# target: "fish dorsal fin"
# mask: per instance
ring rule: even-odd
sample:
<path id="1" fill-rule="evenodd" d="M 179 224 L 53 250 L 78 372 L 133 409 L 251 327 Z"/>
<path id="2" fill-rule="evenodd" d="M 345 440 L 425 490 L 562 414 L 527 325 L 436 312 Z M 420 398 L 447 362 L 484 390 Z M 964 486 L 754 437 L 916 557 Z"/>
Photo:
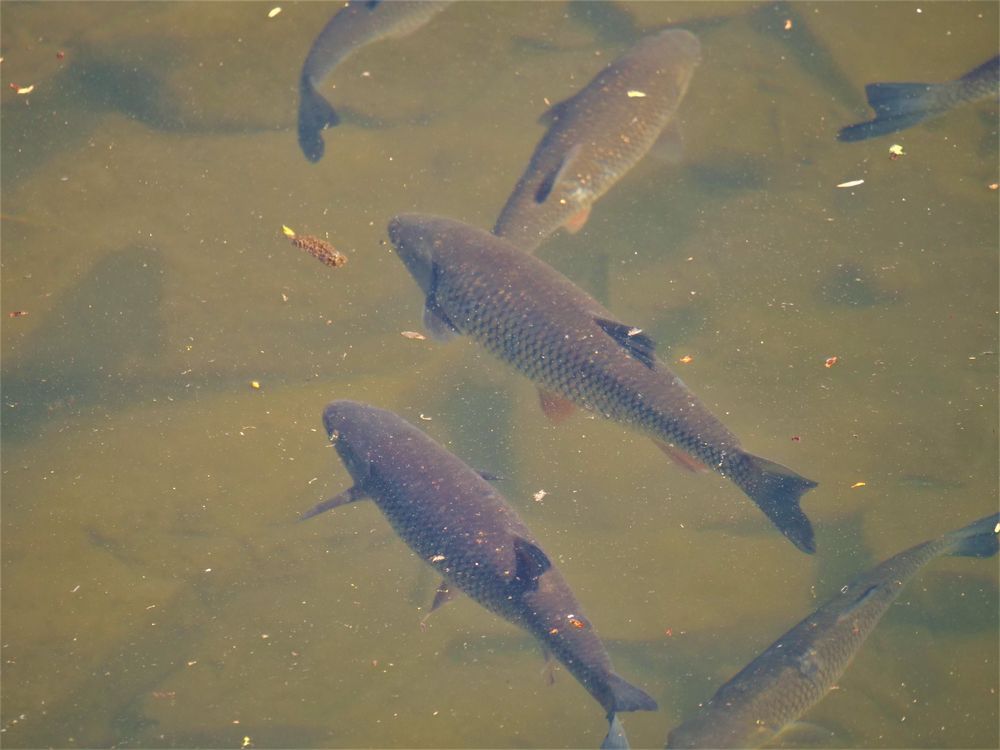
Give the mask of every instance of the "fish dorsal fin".
<path id="1" fill-rule="evenodd" d="M 861 592 L 855 595 L 854 601 L 841 612 L 837 617 L 837 621 L 839 622 L 854 616 L 862 608 L 879 592 L 880 588 L 879 584 L 874 584 L 867 587 Z"/>
<path id="2" fill-rule="evenodd" d="M 538 121 L 542 126 L 550 127 L 560 120 L 569 115 L 568 110 L 575 99 L 576 93 L 574 95 L 555 103 L 539 116 Z"/>
<path id="3" fill-rule="evenodd" d="M 566 177 L 580 153 L 582 149 L 582 144 L 576 143 L 567 151 L 557 165 L 545 175 L 542 181 L 536 191 L 534 198 L 535 202 L 540 204 L 545 202 L 555 187 Z"/>
<path id="4" fill-rule="evenodd" d="M 519 536 L 515 536 L 513 540 L 513 546 L 516 564 L 515 573 L 515 579 L 519 586 L 527 590 L 533 590 L 537 589 L 539 577 L 551 568 L 551 563 L 546 554 L 535 544 Z"/>
<path id="5" fill-rule="evenodd" d="M 321 502 L 300 516 L 300 520 L 305 520 L 331 509 L 369 497 L 369 493 L 361 486 L 357 484 L 333 497 Z"/>
<path id="6" fill-rule="evenodd" d="M 454 599 L 458 593 L 456 589 L 450 586 L 447 581 L 442 580 L 436 591 L 430 611 L 433 612 Z"/>
<path id="7" fill-rule="evenodd" d="M 650 369 L 655 369 L 656 364 L 655 349 L 655 342 L 638 328 L 602 318 L 594 318 L 595 322 L 613 339 L 631 355 Z"/>

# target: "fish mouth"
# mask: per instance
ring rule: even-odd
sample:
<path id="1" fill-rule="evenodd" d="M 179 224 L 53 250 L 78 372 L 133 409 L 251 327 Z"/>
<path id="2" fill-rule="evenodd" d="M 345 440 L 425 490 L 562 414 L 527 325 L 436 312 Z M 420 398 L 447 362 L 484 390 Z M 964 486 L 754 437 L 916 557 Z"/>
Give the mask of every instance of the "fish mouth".
<path id="1" fill-rule="evenodd" d="M 434 263 L 434 242 L 426 222 L 426 218 L 413 214 L 401 214 L 392 218 L 388 225 L 389 237 L 399 256 L 424 293 L 429 293 L 432 286 Z"/>

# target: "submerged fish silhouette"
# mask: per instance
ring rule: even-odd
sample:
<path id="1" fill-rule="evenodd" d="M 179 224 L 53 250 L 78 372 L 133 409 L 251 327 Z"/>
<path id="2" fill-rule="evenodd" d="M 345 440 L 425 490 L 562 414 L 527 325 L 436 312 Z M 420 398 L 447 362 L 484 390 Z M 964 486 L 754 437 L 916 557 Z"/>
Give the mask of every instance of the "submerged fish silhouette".
<path id="1" fill-rule="evenodd" d="M 550 127 L 535 149 L 528 166 L 500 214 L 493 231 L 529 253 L 561 225 L 575 232 L 584 225 L 592 205 L 649 151 L 673 117 L 686 92 L 700 57 L 700 42 L 692 33 L 681 29 L 670 29 L 645 37 L 607 67 L 576 95 L 551 107 L 542 119 Z"/>
<path id="2" fill-rule="evenodd" d="M 717 691 L 696 716 L 677 727 L 668 735 L 667 748 L 744 748 L 761 746 L 822 699 L 847 668 L 853 658 L 907 582 L 929 561 L 940 555 L 987 557 L 995 555 L 998 549 L 997 533 L 1000 514 L 994 514 L 965 527 L 901 552 L 852 582 L 837 595 L 786 633 Z"/>
<path id="3" fill-rule="evenodd" d="M 325 148 L 321 133 L 324 128 L 337 125 L 341 119 L 330 104 L 316 89 L 339 63 L 367 44 L 385 38 L 396 38 L 405 36 L 422 26 L 449 4 L 451 0 L 392 1 L 369 0 L 365 1 L 349 0 L 328 22 L 310 48 L 300 76 L 300 97 L 298 131 L 299 144 L 308 161 L 317 162 L 322 158 Z"/>
<path id="4" fill-rule="evenodd" d="M 956 80 L 942 83 L 873 83 L 866 86 L 867 99 L 876 116 L 873 120 L 855 124 L 844 128 L 838 134 L 838 140 L 849 142 L 857 141 L 887 134 L 908 128 L 926 119 L 943 114 L 960 105 L 990 98 L 996 99 L 1000 91 L 1000 56 L 996 56 Z"/>
<path id="5" fill-rule="evenodd" d="M 583 615 L 572 591 L 510 505 L 484 478 L 421 431 L 393 413 L 351 401 L 337 401 L 327 405 L 322 419 L 339 455 L 356 483 L 348 490 L 308 511 L 303 518 L 367 497 L 374 500 L 402 540 L 444 577 L 431 610 L 449 601 L 458 590 L 538 639 L 547 653 L 553 653 L 604 708 L 614 729 L 616 712 L 657 709 L 651 697 L 616 674 L 601 640 Z"/>
<path id="6" fill-rule="evenodd" d="M 464 332 L 537 383 L 542 390 L 542 408 L 553 418 L 565 417 L 575 404 L 649 433 L 663 450 L 690 469 L 708 467 L 735 482 L 797 547 L 809 553 L 815 550 L 813 528 L 799 505 L 800 496 L 817 484 L 787 468 L 743 451 L 738 440 L 656 356 L 654 342 L 637 328 L 619 322 L 593 298 L 542 261 L 494 235 L 450 219 L 412 214 L 396 216 L 389 224 L 389 235 L 399 255 L 426 295 L 424 323 L 438 338 Z"/>

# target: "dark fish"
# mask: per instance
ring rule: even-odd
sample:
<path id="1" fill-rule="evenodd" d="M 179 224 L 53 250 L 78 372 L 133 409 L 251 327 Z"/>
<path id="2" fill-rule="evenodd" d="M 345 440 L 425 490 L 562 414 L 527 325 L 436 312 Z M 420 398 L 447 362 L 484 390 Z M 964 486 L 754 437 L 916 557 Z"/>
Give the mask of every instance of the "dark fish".
<path id="1" fill-rule="evenodd" d="M 574 233 L 584 225 L 592 204 L 649 151 L 673 117 L 686 92 L 700 56 L 700 41 L 691 33 L 681 29 L 670 29 L 645 37 L 607 67 L 576 95 L 553 106 L 542 119 L 550 127 L 536 148 L 528 166 L 500 214 L 493 231 L 527 252 L 535 249 L 542 240 L 562 225 Z"/>
<path id="2" fill-rule="evenodd" d="M 404 263 L 426 294 L 424 323 L 439 339 L 464 332 L 537 383 L 541 389 L 542 407 L 551 418 L 565 417 L 576 405 L 648 432 L 662 449 L 690 469 L 710 467 L 738 485 L 794 544 L 807 553 L 816 550 L 811 524 L 799 506 L 799 496 L 817 484 L 773 462 L 742 451 L 738 440 L 656 356 L 654 342 L 638 328 L 620 322 L 600 304 L 551 267 L 499 237 L 450 219 L 410 214 L 395 217 L 389 224 L 389 235 Z"/>
<path id="3" fill-rule="evenodd" d="M 1000 56 L 996 56 L 956 80 L 943 83 L 872 83 L 865 87 L 867 99 L 876 116 L 873 120 L 856 124 L 843 128 L 838 135 L 838 140 L 852 142 L 887 134 L 908 128 L 926 119 L 943 114 L 961 105 L 987 99 L 996 99 L 1000 93 Z"/>
<path id="4" fill-rule="evenodd" d="M 339 63 L 367 44 L 385 38 L 397 38 L 405 36 L 422 26 L 449 4 L 449 0 L 433 0 L 381 2 L 377 0 L 357 1 L 353 0 L 345 3 L 327 24 L 313 43 L 304 63 L 300 78 L 300 97 L 298 135 L 300 146 L 308 161 L 317 162 L 323 155 L 325 146 L 321 134 L 324 128 L 337 125 L 340 119 L 329 102 L 318 93 L 317 88 Z"/>
<path id="5" fill-rule="evenodd" d="M 822 699 L 847 668 L 853 658 L 907 582 L 929 561 L 940 555 L 987 557 L 995 555 L 998 549 L 997 533 L 1000 528 L 1000 514 L 994 514 L 963 528 L 899 553 L 843 588 L 840 593 L 785 634 L 720 689 L 704 706 L 698 715 L 675 728 L 668 736 L 667 748 L 737 748 L 760 747 Z"/>
<path id="6" fill-rule="evenodd" d="M 481 476 L 418 429 L 391 412 L 349 401 L 336 401 L 327 406 L 322 419 L 338 453 L 356 483 L 348 490 L 308 511 L 303 518 L 364 498 L 373 499 L 402 539 L 444 577 L 431 609 L 436 609 L 461 591 L 488 609 L 536 636 L 547 653 L 553 653 L 604 708 L 612 725 L 617 711 L 656 710 L 655 700 L 614 673 L 609 656 L 564 579 L 506 500 Z"/>

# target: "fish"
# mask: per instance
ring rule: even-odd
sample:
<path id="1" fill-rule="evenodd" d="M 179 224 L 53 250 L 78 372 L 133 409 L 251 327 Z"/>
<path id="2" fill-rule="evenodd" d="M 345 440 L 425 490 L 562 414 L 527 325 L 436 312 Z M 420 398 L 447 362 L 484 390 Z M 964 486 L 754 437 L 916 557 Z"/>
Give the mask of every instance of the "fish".
<path id="1" fill-rule="evenodd" d="M 954 80 L 942 83 L 872 83 L 864 87 L 868 103 L 875 113 L 875 119 L 841 128 L 837 139 L 846 142 L 854 142 L 888 134 L 909 128 L 927 119 L 939 116 L 961 105 L 988 99 L 997 100 L 1000 95 L 1000 54 Z"/>
<path id="2" fill-rule="evenodd" d="M 907 582 L 926 564 L 940 555 L 988 557 L 997 554 L 1000 514 L 993 514 L 957 530 L 910 548 L 892 557 L 848 584 L 836 595 L 782 636 L 734 677 L 721 687 L 696 716 L 679 725 L 668 735 L 666 748 L 746 748 L 762 746 L 823 698 L 841 676 Z"/>
<path id="3" fill-rule="evenodd" d="M 583 612 L 568 584 L 509 503 L 486 479 L 430 437 L 394 413 L 357 402 L 342 400 L 329 403 L 323 413 L 323 425 L 355 483 L 347 490 L 304 513 L 306 519 L 333 508 L 367 498 L 373 499 L 401 539 L 443 577 L 431 607 L 432 612 L 461 592 L 495 614 L 532 634 L 547 653 L 555 656 L 606 711 L 611 735 L 618 712 L 658 709 L 654 698 L 616 674 L 604 645 Z"/>
<path id="4" fill-rule="evenodd" d="M 425 294 L 424 325 L 438 340 L 464 333 L 539 385 L 543 411 L 555 421 L 562 421 L 577 406 L 647 432 L 658 446 L 687 469 L 698 470 L 708 467 L 736 483 L 796 547 L 809 554 L 815 551 L 814 531 L 800 504 L 800 496 L 817 484 L 776 463 L 743 451 L 738 440 L 656 356 L 654 341 L 638 327 L 625 324 L 562 274 L 504 239 L 452 219 L 415 214 L 401 214 L 392 219 L 387 230 L 396 251 Z"/>
<path id="5" fill-rule="evenodd" d="M 391 2 L 383 0 L 349 0 L 329 21 L 312 44 L 301 71 L 299 87 L 298 141 L 305 157 L 312 163 L 318 162 L 324 154 L 325 146 L 321 133 L 325 128 L 335 126 L 340 122 L 340 117 L 329 102 L 317 91 L 322 82 L 341 62 L 366 45 L 385 38 L 401 38 L 420 28 L 450 4 L 453 0 L 395 0 Z"/>
<path id="6" fill-rule="evenodd" d="M 542 123 L 549 126 L 496 221 L 493 232 L 529 253 L 560 226 L 576 233 L 585 224 L 592 205 L 650 150 L 672 120 L 687 91 L 695 69 L 700 61 L 700 40 L 687 30 L 672 28 L 641 38 L 632 48 L 601 71 L 589 84 L 570 98 L 554 105 L 542 116 Z"/>

